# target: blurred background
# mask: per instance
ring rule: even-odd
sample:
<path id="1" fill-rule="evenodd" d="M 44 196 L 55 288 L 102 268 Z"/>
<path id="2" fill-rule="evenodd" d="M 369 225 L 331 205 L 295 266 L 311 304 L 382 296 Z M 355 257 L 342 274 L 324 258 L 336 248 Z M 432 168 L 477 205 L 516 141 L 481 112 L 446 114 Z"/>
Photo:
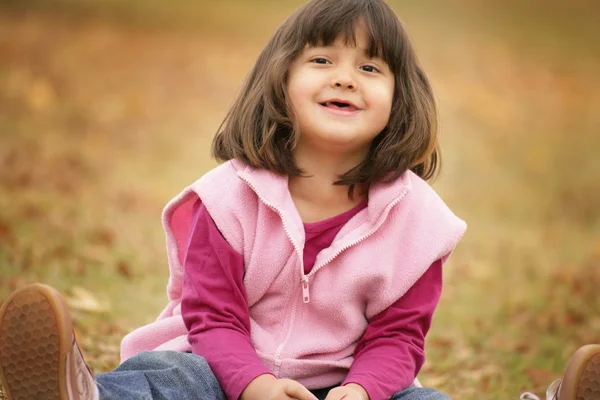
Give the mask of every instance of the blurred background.
<path id="1" fill-rule="evenodd" d="M 77 335 L 94 370 L 101 373 L 117 366 L 120 338 L 127 332 L 154 319 L 166 302 L 165 287 L 168 274 L 160 216 L 163 205 L 186 185 L 217 164 L 209 158 L 211 140 L 243 80 L 266 41 L 283 18 L 303 2 L 296 0 L 127 1 L 117 0 L 0 0 L 0 299 L 29 282 L 42 281 L 54 285 L 66 295 L 74 315 Z M 420 376 L 425 385 L 440 389 L 459 399 L 516 399 L 523 389 L 541 392 L 561 372 L 569 356 L 579 345 L 600 341 L 600 111 L 600 27 L 600 2 L 592 0 L 422 1 L 389 1 L 410 31 L 420 57 L 432 81 L 439 103 L 445 166 L 442 175 L 432 184 L 454 211 L 469 223 L 469 230 L 446 268 L 444 293 L 427 344 L 428 360 Z"/>

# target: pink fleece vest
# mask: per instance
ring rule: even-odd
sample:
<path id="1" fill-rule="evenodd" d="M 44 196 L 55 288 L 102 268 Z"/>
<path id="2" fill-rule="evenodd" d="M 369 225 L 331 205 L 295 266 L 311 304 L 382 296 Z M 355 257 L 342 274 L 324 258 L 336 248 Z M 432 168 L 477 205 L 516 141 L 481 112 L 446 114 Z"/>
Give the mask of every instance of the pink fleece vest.
<path id="1" fill-rule="evenodd" d="M 188 187 L 167 205 L 163 214 L 163 224 L 166 232 L 170 277 L 167 289 L 169 302 L 157 321 L 136 330 L 124 337 L 120 356 L 124 360 L 143 350 L 166 350 L 191 351 L 180 309 L 183 270 L 183 256 L 193 204 L 199 197 L 229 244 L 244 257 L 245 269 L 244 282 L 247 293 L 251 323 L 251 338 L 258 355 L 275 375 L 297 380 L 309 388 L 320 388 L 337 384 L 344 379 L 352 362 L 355 345 L 364 332 L 370 318 L 384 310 L 402 296 L 434 261 L 449 256 L 464 233 L 467 224 L 455 216 L 425 181 L 408 171 L 392 184 L 375 184 L 370 187 L 368 207 L 357 214 L 341 229 L 330 247 L 320 252 L 310 273 L 305 275 L 303 269 L 304 228 L 288 189 L 287 178 L 264 170 L 255 169 L 236 161 L 230 161 L 216 168 Z"/>

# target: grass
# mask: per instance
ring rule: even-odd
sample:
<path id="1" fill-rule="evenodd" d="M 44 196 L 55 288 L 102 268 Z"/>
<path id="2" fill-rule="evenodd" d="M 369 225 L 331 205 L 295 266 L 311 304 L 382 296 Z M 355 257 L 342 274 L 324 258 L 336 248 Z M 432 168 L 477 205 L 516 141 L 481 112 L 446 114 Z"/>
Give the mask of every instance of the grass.
<path id="1" fill-rule="evenodd" d="M 72 300 L 77 335 L 94 371 L 107 371 L 117 366 L 120 337 L 131 329 L 153 320 L 164 304 L 167 268 L 159 217 L 163 205 L 184 186 L 215 165 L 208 157 L 211 138 L 270 30 L 299 2 L 252 2 L 229 2 L 227 11 L 214 2 L 181 2 L 164 10 L 157 2 L 85 2 L 54 0 L 50 2 L 12 2 L 0 15 L 0 299 L 29 282 L 42 281 L 57 287 Z M 447 266 L 445 290 L 428 341 L 428 360 L 420 377 L 423 382 L 461 399 L 515 399 L 524 388 L 542 393 L 549 382 L 559 376 L 569 355 L 581 344 L 599 341 L 600 323 L 598 289 L 600 282 L 600 161 L 597 156 L 600 119 L 591 108 L 600 98 L 600 84 L 594 74 L 600 63 L 588 50 L 597 47 L 589 21 L 593 10 L 574 6 L 565 20 L 557 4 L 539 11 L 534 4 L 508 3 L 499 11 L 492 3 L 472 2 L 458 11 L 448 2 L 395 2 L 409 26 L 439 99 L 446 170 L 434 186 L 455 212 L 469 223 L 468 233 Z M 83 288 L 109 309 L 92 313 L 77 308 L 77 288 Z"/>

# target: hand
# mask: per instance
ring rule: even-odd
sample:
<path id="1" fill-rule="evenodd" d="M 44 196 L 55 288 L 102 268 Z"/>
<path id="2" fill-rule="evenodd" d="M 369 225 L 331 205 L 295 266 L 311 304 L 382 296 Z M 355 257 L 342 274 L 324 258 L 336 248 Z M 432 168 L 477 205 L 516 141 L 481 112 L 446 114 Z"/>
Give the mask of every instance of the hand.
<path id="1" fill-rule="evenodd" d="M 318 400 L 311 392 L 300 383 L 290 379 L 278 379 L 269 374 L 265 374 L 259 376 L 250 382 L 240 396 L 240 400 Z"/>
<path id="2" fill-rule="evenodd" d="M 357 384 L 351 383 L 346 385 L 334 388 L 329 391 L 327 396 L 325 400 L 369 400 L 368 394 L 364 388 Z"/>

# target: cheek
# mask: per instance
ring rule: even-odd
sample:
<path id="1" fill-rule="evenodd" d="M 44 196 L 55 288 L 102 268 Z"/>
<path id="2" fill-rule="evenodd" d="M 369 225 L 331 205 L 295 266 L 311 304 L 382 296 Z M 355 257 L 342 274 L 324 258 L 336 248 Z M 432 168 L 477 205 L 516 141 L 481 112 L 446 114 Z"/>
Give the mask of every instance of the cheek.
<path id="1" fill-rule="evenodd" d="M 307 92 L 306 87 L 301 80 L 295 79 L 290 81 L 287 88 L 289 101 L 294 108 L 295 109 L 301 108 L 303 103 L 305 103 L 308 96 Z"/>
<path id="2" fill-rule="evenodd" d="M 291 75 L 288 81 L 288 91 L 293 94 L 295 98 L 305 100 L 312 100 L 323 90 L 323 76 L 317 72 L 308 69 L 298 68 Z"/>
<path id="3" fill-rule="evenodd" d="M 289 80 L 287 88 L 287 106 L 293 113 L 293 122 L 297 127 L 299 129 L 307 123 L 307 118 L 306 116 L 311 114 L 310 104 L 311 98 L 309 91 L 307 91 L 306 86 L 301 80 L 294 79 L 296 80 Z"/>
<path id="4" fill-rule="evenodd" d="M 387 85 L 381 85 L 379 86 L 372 89 L 374 89 L 371 94 L 371 103 L 377 110 L 378 114 L 385 116 L 387 120 L 391 111 L 393 100 L 393 87 L 391 88 Z"/>
<path id="5" fill-rule="evenodd" d="M 373 109 L 375 109 L 377 114 L 380 118 L 388 119 L 391 112 L 392 104 L 392 97 L 380 96 L 376 96 L 371 103 Z"/>
<path id="6" fill-rule="evenodd" d="M 297 100 L 305 102 L 311 100 L 314 94 L 314 90 L 312 88 L 310 80 L 298 80 L 295 85 L 293 89 L 294 96 Z"/>

